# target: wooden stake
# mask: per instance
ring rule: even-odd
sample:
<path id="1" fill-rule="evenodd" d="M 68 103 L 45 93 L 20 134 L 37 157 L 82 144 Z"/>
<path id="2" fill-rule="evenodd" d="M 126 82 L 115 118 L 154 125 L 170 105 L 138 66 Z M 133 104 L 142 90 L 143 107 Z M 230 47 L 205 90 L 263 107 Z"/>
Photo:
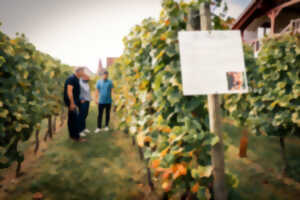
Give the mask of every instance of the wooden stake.
<path id="1" fill-rule="evenodd" d="M 208 105 L 209 111 L 210 127 L 210 131 L 215 134 L 219 137 L 219 142 L 212 147 L 212 159 L 213 171 L 214 179 L 213 186 L 215 197 L 216 200 L 226 200 L 227 198 L 227 193 L 225 183 L 225 171 L 224 152 L 223 137 L 221 127 L 221 117 L 220 110 L 219 95 L 213 94 L 215 95 L 208 95 Z"/>
<path id="2" fill-rule="evenodd" d="M 53 125 L 52 130 L 54 134 L 56 131 L 56 121 L 57 117 L 55 116 L 54 116 L 52 124 Z"/>
<path id="3" fill-rule="evenodd" d="M 214 180 L 213 183 L 214 199 L 219 200 L 227 200 L 227 192 L 225 184 L 225 171 L 224 152 L 223 137 L 221 127 L 221 111 L 220 106 L 219 95 L 214 94 L 212 95 L 208 95 L 208 104 L 210 124 L 210 131 L 215 134 L 219 137 L 219 142 L 213 146 L 212 151 L 212 160 Z M 211 22 L 210 3 L 202 3 L 200 7 L 201 29 L 204 30 L 211 30 Z"/>
<path id="4" fill-rule="evenodd" d="M 35 144 L 34 153 L 37 154 L 39 147 L 39 135 L 40 131 L 38 128 L 36 131 L 35 137 L 36 141 L 35 139 Z"/>
<path id="5" fill-rule="evenodd" d="M 240 140 L 240 147 L 239 156 L 240 158 L 244 158 L 247 157 L 248 140 L 248 130 L 246 129 L 244 129 L 242 135 L 241 139 Z"/>

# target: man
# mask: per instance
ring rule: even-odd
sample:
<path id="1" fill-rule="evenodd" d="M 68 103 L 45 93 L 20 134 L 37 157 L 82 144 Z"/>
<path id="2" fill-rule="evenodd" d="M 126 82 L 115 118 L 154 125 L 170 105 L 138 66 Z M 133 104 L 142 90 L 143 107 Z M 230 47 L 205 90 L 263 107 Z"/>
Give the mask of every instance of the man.
<path id="1" fill-rule="evenodd" d="M 98 127 L 95 131 L 95 133 L 100 133 L 98 132 L 102 131 L 102 118 L 104 110 L 105 110 L 106 114 L 106 118 L 104 131 L 108 131 L 109 129 L 110 113 L 112 101 L 112 94 L 113 84 L 111 80 L 108 80 L 108 73 L 106 70 L 103 74 L 103 79 L 98 81 L 96 85 L 96 102 L 98 105 Z"/>
<path id="2" fill-rule="evenodd" d="M 80 84 L 80 105 L 79 109 L 80 115 L 79 117 L 80 121 L 80 136 L 84 137 L 87 135 L 85 134 L 90 132 L 86 127 L 86 119 L 88 115 L 90 102 L 91 101 L 91 97 L 89 83 L 89 75 L 88 75 L 85 73 L 82 77 L 79 82 Z"/>
<path id="3" fill-rule="evenodd" d="M 74 141 L 78 141 L 80 142 L 85 141 L 80 139 L 79 120 L 79 114 L 80 98 L 79 100 L 80 90 L 79 79 L 83 76 L 84 72 L 84 67 L 80 67 L 76 69 L 74 74 L 69 77 L 68 78 L 65 83 L 64 90 L 64 100 L 67 107 L 68 105 L 68 127 L 71 140 L 72 138 Z"/>

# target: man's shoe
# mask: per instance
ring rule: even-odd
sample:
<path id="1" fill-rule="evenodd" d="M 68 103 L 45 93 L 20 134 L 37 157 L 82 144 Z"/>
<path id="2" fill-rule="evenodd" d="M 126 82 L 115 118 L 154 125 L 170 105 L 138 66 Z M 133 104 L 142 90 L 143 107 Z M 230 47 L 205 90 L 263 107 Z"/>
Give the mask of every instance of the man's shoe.
<path id="1" fill-rule="evenodd" d="M 82 132 L 89 134 L 87 133 L 90 133 L 90 130 L 86 129 Z"/>
<path id="2" fill-rule="evenodd" d="M 109 131 L 109 127 L 105 127 L 104 130 L 105 131 Z"/>
<path id="3" fill-rule="evenodd" d="M 86 134 L 84 132 L 84 131 L 80 133 L 81 138 L 82 137 L 86 137 Z"/>
<path id="4" fill-rule="evenodd" d="M 79 140 L 71 137 L 70 139 L 75 142 L 79 142 L 77 141 Z"/>
<path id="5" fill-rule="evenodd" d="M 78 141 L 78 142 L 83 143 L 83 142 L 87 142 L 87 139 L 80 138 Z"/>
<path id="6" fill-rule="evenodd" d="M 102 131 L 102 129 L 98 128 L 94 131 L 95 133 L 96 134 Z"/>

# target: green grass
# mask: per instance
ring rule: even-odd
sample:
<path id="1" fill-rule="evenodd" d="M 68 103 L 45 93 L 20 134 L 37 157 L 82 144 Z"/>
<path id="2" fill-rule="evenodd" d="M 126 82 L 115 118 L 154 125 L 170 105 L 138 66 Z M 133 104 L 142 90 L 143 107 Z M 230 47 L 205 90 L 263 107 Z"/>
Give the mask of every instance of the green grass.
<path id="1" fill-rule="evenodd" d="M 63 128 L 58 134 L 38 162 L 34 163 L 32 167 L 32 171 L 26 173 L 22 180 L 6 199 L 8 200 L 17 199 L 32 200 L 32 195 L 36 192 L 42 192 L 45 196 L 47 200 L 78 200 L 89 199 L 93 200 L 128 199 L 144 199 L 146 184 L 146 176 L 145 165 L 139 158 L 136 150 L 132 145 L 128 136 L 118 131 L 111 131 L 98 134 L 90 134 L 87 138 L 87 143 L 75 143 L 68 138 L 67 128 Z M 96 114 L 95 107 L 92 107 L 87 123 L 88 128 L 93 131 L 96 127 Z"/>
<path id="2" fill-rule="evenodd" d="M 228 171 L 236 175 L 239 180 L 239 186 L 235 189 L 235 193 L 239 196 L 239 199 L 246 199 L 253 200 L 251 199 L 268 200 L 284 200 L 297 199 L 300 194 L 299 188 L 298 187 L 300 175 L 299 171 L 300 167 L 299 151 L 300 139 L 296 137 L 289 138 L 286 142 L 288 158 L 292 168 L 288 175 L 289 185 L 285 184 L 281 179 L 282 169 L 283 168 L 280 151 L 279 140 L 277 137 L 260 136 L 249 135 L 249 140 L 247 158 L 239 158 L 238 154 L 240 138 L 242 133 L 242 129 L 229 124 L 224 124 L 225 140 L 229 146 L 226 152 L 226 166 Z"/>
<path id="3" fill-rule="evenodd" d="M 31 200 L 34 192 L 41 192 L 46 196 L 45 200 L 83 200 L 87 199 L 96 200 L 129 200 L 158 199 L 153 197 L 146 197 L 149 193 L 146 181 L 146 176 L 145 165 L 139 158 L 136 148 L 132 146 L 130 138 L 126 135 L 118 130 L 102 133 L 97 135 L 93 134 L 88 135 L 86 143 L 75 143 L 68 138 L 67 128 L 65 127 L 56 134 L 53 141 L 49 141 L 49 146 L 38 161 L 30 164 L 30 170 L 27 170 L 25 175 L 21 177 L 19 183 L 10 187 L 11 191 L 6 196 L 5 200 Z M 274 137 L 257 136 L 249 135 L 248 158 L 239 158 L 238 153 L 239 145 L 242 129 L 229 124 L 224 124 L 225 142 L 229 145 L 226 151 L 226 170 L 235 175 L 238 179 L 239 183 L 238 187 L 231 191 L 231 199 L 238 200 L 285 200 L 298 199 L 300 191 L 295 184 L 299 184 L 300 177 L 300 153 L 299 149 L 300 139 L 295 137 L 287 140 L 287 148 L 288 156 L 292 169 L 289 175 L 289 184 L 284 183 L 280 178 L 282 163 L 280 155 L 280 150 L 278 138 Z M 96 118 L 97 112 L 95 107 L 91 107 L 90 114 L 88 118 L 87 125 L 90 130 L 96 129 Z M 31 145 L 33 140 L 31 140 L 22 145 L 22 148 L 26 149 Z"/>

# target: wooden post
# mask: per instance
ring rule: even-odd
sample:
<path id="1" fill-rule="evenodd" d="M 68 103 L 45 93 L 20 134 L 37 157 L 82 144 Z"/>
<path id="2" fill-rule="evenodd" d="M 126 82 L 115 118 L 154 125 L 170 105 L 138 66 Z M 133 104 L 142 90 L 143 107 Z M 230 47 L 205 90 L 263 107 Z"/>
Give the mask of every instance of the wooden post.
<path id="1" fill-rule="evenodd" d="M 189 11 L 188 19 L 187 30 L 191 31 L 196 30 L 200 30 L 201 26 L 199 9 L 195 9 L 191 8 Z"/>
<path id="2" fill-rule="evenodd" d="M 210 131 L 215 134 L 219 137 L 219 142 L 212 147 L 212 160 L 214 180 L 213 183 L 214 199 L 219 200 L 227 200 L 227 192 L 225 184 L 225 171 L 224 152 L 223 137 L 221 127 L 221 115 L 220 102 L 219 95 L 214 94 L 212 95 L 208 95 L 208 105 L 210 124 Z M 210 3 L 202 3 L 200 7 L 201 29 L 204 30 L 211 30 L 211 22 Z"/>
<path id="3" fill-rule="evenodd" d="M 271 35 L 274 35 L 275 31 L 275 17 L 276 19 L 275 15 L 270 15 L 271 25 Z"/>
<path id="4" fill-rule="evenodd" d="M 213 29 L 211 27 L 211 18 L 210 7 L 209 3 L 202 3 L 200 7 L 200 14 L 201 26 L 201 30 L 209 30 Z"/>
<path id="5" fill-rule="evenodd" d="M 267 14 L 271 22 L 271 33 L 269 34 L 273 35 L 275 34 L 276 26 L 276 18 L 281 10 L 280 9 L 276 9 L 276 8 L 272 10 Z"/>

